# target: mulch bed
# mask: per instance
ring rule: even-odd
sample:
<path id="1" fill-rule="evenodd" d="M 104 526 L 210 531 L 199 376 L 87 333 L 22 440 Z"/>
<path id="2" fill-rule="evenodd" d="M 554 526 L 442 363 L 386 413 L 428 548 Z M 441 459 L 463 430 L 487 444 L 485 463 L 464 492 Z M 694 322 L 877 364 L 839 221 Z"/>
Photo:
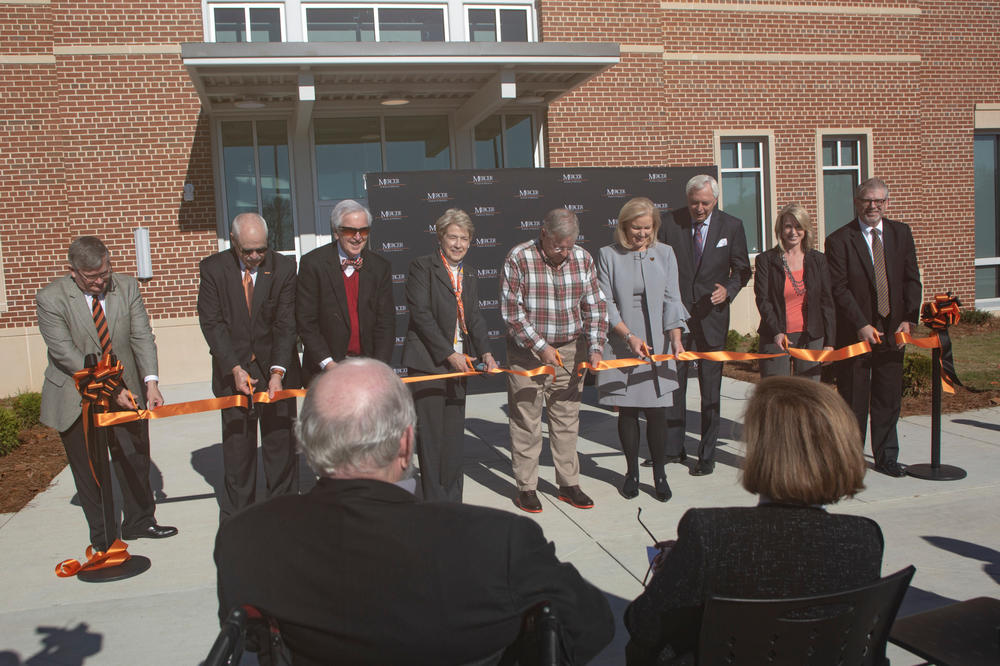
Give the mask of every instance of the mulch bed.
<path id="1" fill-rule="evenodd" d="M 54 429 L 41 425 L 37 425 L 20 433 L 19 438 L 23 444 L 7 455 L 0 457 L 0 513 L 9 513 L 18 511 L 39 493 L 45 490 L 53 479 L 67 464 L 65 452 L 58 434 Z"/>

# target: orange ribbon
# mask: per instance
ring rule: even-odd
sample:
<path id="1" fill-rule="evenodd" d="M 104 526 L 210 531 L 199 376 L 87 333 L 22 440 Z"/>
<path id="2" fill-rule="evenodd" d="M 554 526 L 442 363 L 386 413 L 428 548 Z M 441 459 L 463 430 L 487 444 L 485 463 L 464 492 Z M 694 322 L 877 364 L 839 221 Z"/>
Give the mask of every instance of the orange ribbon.
<path id="1" fill-rule="evenodd" d="M 128 545 L 117 538 L 107 551 L 98 551 L 89 546 L 86 551 L 87 560 L 82 563 L 75 559 L 67 559 L 56 565 L 55 572 L 58 577 L 72 577 L 83 571 L 94 570 L 118 566 L 129 560 L 131 556 L 127 551 Z"/>
<path id="2" fill-rule="evenodd" d="M 928 349 L 941 348 L 940 339 L 937 333 L 927 337 L 921 338 L 914 337 L 907 333 L 898 331 L 895 335 L 895 340 L 897 344 L 911 344 L 921 348 Z M 941 372 L 941 386 L 942 390 L 950 394 L 955 394 L 955 389 L 944 372 Z"/>

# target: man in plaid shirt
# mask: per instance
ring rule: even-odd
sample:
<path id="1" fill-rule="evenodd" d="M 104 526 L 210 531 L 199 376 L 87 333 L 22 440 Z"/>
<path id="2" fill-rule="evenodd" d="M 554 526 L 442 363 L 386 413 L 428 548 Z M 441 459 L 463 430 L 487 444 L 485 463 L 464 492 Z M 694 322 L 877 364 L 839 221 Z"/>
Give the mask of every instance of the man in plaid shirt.
<path id="1" fill-rule="evenodd" d="M 546 215 L 539 238 L 513 247 L 505 260 L 502 282 L 502 313 L 507 326 L 506 344 L 508 364 L 512 369 L 529 370 L 542 364 L 555 367 L 556 376 L 541 375 L 533 377 L 508 375 L 508 401 L 513 470 L 518 491 L 514 503 L 525 512 L 538 513 L 543 508 L 537 496 L 538 462 L 542 446 L 541 415 L 543 395 L 547 406 L 550 441 L 560 499 L 578 508 L 592 508 L 594 503 L 579 487 L 579 463 L 576 449 L 582 376 L 575 376 L 574 369 L 578 363 L 585 361 L 595 364 L 601 361 L 608 326 L 605 299 L 598 286 L 594 261 L 590 254 L 574 243 L 580 231 L 576 215 L 567 209 L 554 209 Z"/>

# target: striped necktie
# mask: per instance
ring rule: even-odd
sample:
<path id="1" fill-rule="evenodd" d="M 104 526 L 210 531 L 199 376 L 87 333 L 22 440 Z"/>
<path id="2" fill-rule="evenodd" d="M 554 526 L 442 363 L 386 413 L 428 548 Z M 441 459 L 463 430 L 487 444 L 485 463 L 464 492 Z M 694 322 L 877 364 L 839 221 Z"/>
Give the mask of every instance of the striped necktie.
<path id="1" fill-rule="evenodd" d="M 92 301 L 92 310 L 93 318 L 98 334 L 101 346 L 102 357 L 111 353 L 111 342 L 106 317 L 98 296 L 93 296 Z"/>
<path id="2" fill-rule="evenodd" d="M 880 234 L 879 230 L 875 228 L 870 229 L 875 281 L 877 296 L 877 306 L 878 312 L 881 317 L 888 317 L 890 310 L 889 296 L 883 244 L 880 238 Z"/>

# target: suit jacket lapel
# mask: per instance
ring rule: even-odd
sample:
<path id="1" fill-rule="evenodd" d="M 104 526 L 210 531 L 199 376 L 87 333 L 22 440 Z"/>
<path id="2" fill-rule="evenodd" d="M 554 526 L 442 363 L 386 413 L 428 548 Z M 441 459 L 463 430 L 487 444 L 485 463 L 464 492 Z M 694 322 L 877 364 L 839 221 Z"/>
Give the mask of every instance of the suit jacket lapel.
<path id="1" fill-rule="evenodd" d="M 337 299 L 337 303 L 345 323 L 350 322 L 350 316 L 347 305 L 347 298 L 343 272 L 340 263 L 338 244 L 335 240 L 329 247 L 331 248 L 331 255 L 326 267 L 329 285 Z M 359 300 L 364 281 L 363 276 L 359 272 Z"/>
<path id="2" fill-rule="evenodd" d="M 851 243 L 859 257 L 859 262 L 863 267 L 868 278 L 872 285 L 875 285 L 874 274 L 874 268 L 872 258 L 862 231 L 859 226 L 860 222 L 856 219 L 850 223 Z"/>
<path id="3" fill-rule="evenodd" d="M 250 316 L 246 306 L 246 296 L 243 287 L 243 272 L 239 260 L 234 251 L 229 254 L 231 261 L 226 262 L 224 269 L 224 276 L 223 283 L 227 292 L 226 296 L 231 303 L 238 303 L 244 306 L 236 308 L 239 317 L 245 330 L 249 330 Z M 254 294 L 256 295 L 256 284 Z"/>
<path id="4" fill-rule="evenodd" d="M 253 320 L 265 301 L 270 288 L 276 263 L 273 257 L 273 250 L 267 253 L 264 260 L 258 268 L 252 299 L 252 307 L 251 320 Z"/>
<path id="5" fill-rule="evenodd" d="M 453 293 L 454 291 L 449 270 L 443 263 L 439 254 L 432 255 L 432 271 L 434 275 L 446 288 L 449 293 Z M 465 285 L 464 278 L 463 280 L 463 289 Z"/>
<path id="6" fill-rule="evenodd" d="M 713 211 L 712 215 L 703 247 L 701 261 L 696 268 L 696 274 L 700 271 L 700 267 L 704 265 L 709 255 L 713 254 L 715 248 L 721 237 L 722 231 L 721 217 L 717 209 Z M 693 243 L 693 235 L 692 237 L 692 245 Z"/>
<path id="7" fill-rule="evenodd" d="M 70 276 L 64 284 L 65 291 L 70 303 L 70 308 L 71 316 L 75 319 L 74 323 L 80 330 L 87 331 L 89 336 L 94 342 L 98 349 L 100 349 L 100 342 L 94 322 L 92 311 L 88 306 L 86 297 Z M 109 324 L 109 336 L 111 333 L 111 329 Z"/>

